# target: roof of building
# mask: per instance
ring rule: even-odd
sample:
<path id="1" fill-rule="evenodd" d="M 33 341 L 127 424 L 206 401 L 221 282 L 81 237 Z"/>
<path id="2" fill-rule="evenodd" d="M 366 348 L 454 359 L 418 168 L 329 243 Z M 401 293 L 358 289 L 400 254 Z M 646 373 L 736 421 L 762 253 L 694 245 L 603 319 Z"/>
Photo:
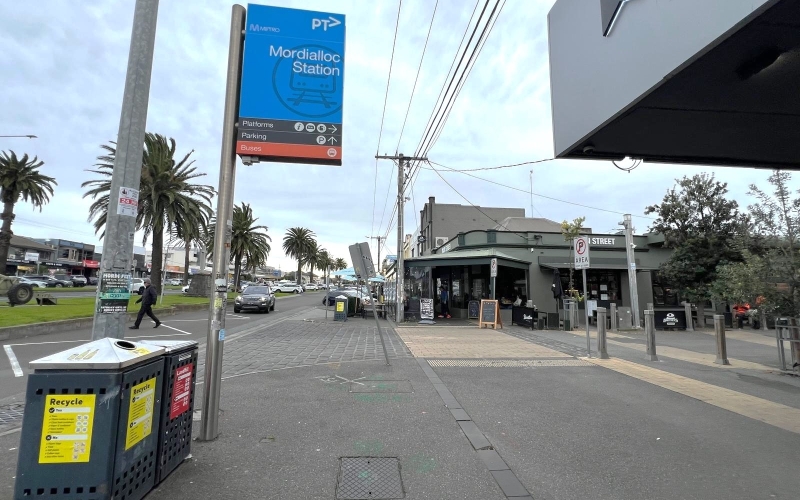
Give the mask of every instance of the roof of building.
<path id="1" fill-rule="evenodd" d="M 12 234 L 11 239 L 10 245 L 16 247 L 26 249 L 48 251 L 53 251 L 53 247 L 44 244 L 36 241 L 32 239 Z"/>
<path id="2" fill-rule="evenodd" d="M 405 264 L 410 267 L 422 265 L 428 263 L 439 265 L 457 265 L 454 261 L 472 261 L 473 264 L 488 264 L 493 257 L 505 262 L 513 267 L 522 267 L 527 268 L 529 262 L 506 254 L 494 248 L 484 248 L 482 249 L 455 251 L 405 259 Z"/>
<path id="3" fill-rule="evenodd" d="M 544 232 L 561 232 L 561 223 L 544 218 L 516 217 L 506 217 L 493 227 L 494 230 Z"/>

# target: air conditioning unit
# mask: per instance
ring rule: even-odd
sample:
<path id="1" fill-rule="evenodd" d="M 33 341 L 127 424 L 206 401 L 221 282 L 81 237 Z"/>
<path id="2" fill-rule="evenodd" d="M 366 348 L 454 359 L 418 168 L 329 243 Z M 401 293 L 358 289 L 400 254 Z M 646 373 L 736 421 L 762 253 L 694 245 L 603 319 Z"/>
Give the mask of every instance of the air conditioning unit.
<path id="1" fill-rule="evenodd" d="M 438 248 L 446 244 L 449 239 L 450 238 L 444 237 L 435 237 L 435 247 Z"/>

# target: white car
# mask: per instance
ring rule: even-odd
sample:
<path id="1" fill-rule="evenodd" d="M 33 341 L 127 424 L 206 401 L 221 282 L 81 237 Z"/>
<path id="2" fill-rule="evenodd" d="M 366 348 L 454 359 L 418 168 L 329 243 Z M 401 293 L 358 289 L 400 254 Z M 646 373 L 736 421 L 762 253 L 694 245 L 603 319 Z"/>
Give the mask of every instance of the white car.
<path id="1" fill-rule="evenodd" d="M 188 292 L 189 288 L 189 285 L 184 285 L 181 290 L 184 294 Z"/>
<path id="2" fill-rule="evenodd" d="M 28 284 L 35 288 L 45 288 L 47 287 L 47 283 L 43 281 L 37 280 L 33 280 L 22 277 L 19 278 L 20 283 Z"/>
<path id="3" fill-rule="evenodd" d="M 280 284 L 275 287 L 274 291 L 278 292 L 287 293 L 292 293 L 299 294 L 303 292 L 302 286 L 296 284 L 286 283 L 284 284 Z"/>
<path id="4" fill-rule="evenodd" d="M 142 295 L 145 289 L 144 279 L 138 278 L 133 278 L 131 282 L 130 289 L 129 288 L 130 293 L 136 293 Z"/>
<path id="5" fill-rule="evenodd" d="M 313 283 L 309 283 L 304 285 L 306 290 L 319 290 L 319 286 L 317 284 Z"/>

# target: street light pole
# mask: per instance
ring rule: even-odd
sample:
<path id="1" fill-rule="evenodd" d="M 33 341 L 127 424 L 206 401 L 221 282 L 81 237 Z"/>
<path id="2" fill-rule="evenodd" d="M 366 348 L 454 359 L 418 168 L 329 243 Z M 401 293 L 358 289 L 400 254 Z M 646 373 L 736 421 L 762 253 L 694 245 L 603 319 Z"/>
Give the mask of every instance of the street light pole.
<path id="1" fill-rule="evenodd" d="M 624 227 L 625 233 L 625 240 L 627 264 L 627 269 L 629 282 L 631 306 L 633 318 L 633 328 L 640 328 L 640 319 L 638 297 L 638 293 L 635 258 L 634 251 L 635 246 L 633 242 L 633 228 L 630 214 L 625 214 L 623 222 L 619 224 Z"/>
<path id="2" fill-rule="evenodd" d="M 100 301 L 104 273 L 119 273 L 130 277 L 133 258 L 133 249 L 136 226 L 144 140 L 145 134 L 158 8 L 159 0 L 137 0 L 135 6 L 130 48 L 117 141 L 113 172 L 111 180 L 103 246 L 96 300 Z M 95 310 L 91 339 L 96 340 L 106 337 L 123 338 L 128 312 L 100 313 Z M 120 206 L 120 201 L 129 203 Z"/>

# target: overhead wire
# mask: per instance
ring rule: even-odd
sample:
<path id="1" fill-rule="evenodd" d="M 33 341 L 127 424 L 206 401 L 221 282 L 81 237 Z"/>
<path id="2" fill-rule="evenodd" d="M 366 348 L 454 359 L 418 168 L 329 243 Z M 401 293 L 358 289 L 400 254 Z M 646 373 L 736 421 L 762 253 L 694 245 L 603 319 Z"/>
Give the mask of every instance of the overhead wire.
<path id="1" fill-rule="evenodd" d="M 378 161 L 377 156 L 380 152 L 380 148 L 387 104 L 393 65 L 393 59 L 395 51 L 398 31 L 399 31 L 399 22 L 402 4 L 402 0 L 399 0 L 396 21 L 395 31 L 393 39 L 392 50 L 390 58 L 390 64 L 386 87 L 385 95 L 378 140 L 376 149 L 375 170 L 373 196 L 372 218 L 371 229 L 371 236 L 374 232 L 374 225 L 377 187 L 378 169 Z M 391 184 L 391 175 L 386 197 L 387 203 Z M 385 202 L 381 223 L 386 209 L 386 204 Z"/>
<path id="2" fill-rule="evenodd" d="M 396 149 L 396 153 L 398 152 L 404 131 L 413 101 L 418 80 L 421 72 L 421 68 L 425 57 L 427 47 L 438 7 L 439 0 L 436 0 L 428 31 L 426 37 L 417 71 L 412 88 L 412 90 L 408 105 L 403 122 L 399 136 Z"/>

